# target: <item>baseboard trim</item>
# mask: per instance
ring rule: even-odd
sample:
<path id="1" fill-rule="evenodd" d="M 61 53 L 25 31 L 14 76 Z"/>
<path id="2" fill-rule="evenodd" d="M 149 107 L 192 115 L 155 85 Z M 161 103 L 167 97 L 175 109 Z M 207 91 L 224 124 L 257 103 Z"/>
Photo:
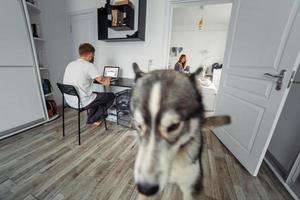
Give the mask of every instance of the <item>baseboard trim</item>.
<path id="1" fill-rule="evenodd" d="M 60 114 L 59 114 L 53 118 L 46 120 L 40 121 L 42 122 L 37 122 L 34 124 L 24 128 L 18 129 L 20 130 L 12 131 L 12 132 L 2 136 L 0 136 L 0 141 L 14 136 L 20 134 L 24 132 L 32 129 L 42 125 L 46 124 L 55 120 L 59 118 L 60 116 Z"/>

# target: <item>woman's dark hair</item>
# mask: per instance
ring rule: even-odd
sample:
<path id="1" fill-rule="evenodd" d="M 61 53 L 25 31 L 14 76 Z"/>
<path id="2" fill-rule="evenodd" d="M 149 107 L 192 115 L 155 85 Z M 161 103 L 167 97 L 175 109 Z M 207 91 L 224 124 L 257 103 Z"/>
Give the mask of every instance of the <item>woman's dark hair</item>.
<path id="1" fill-rule="evenodd" d="M 182 54 L 179 58 L 178 62 L 181 63 L 181 64 L 184 68 L 186 64 L 186 59 L 185 62 L 182 62 L 182 59 L 187 57 L 186 56 L 185 54 Z"/>

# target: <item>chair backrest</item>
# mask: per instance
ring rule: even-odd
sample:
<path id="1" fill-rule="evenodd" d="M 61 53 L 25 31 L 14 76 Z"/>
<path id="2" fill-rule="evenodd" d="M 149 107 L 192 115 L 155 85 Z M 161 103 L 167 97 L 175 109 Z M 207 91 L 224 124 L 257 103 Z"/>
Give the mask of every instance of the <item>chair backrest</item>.
<path id="1" fill-rule="evenodd" d="M 74 86 L 65 84 L 57 83 L 57 85 L 62 94 L 72 95 L 73 96 L 77 96 L 79 98 L 78 92 L 77 91 L 75 87 Z"/>

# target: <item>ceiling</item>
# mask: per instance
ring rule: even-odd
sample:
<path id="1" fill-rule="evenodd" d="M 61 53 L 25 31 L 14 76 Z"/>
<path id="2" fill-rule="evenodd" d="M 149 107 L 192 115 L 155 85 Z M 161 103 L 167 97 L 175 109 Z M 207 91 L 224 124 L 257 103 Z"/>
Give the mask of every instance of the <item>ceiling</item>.
<path id="1" fill-rule="evenodd" d="M 203 13 L 203 17 L 206 25 L 227 24 L 229 23 L 231 11 L 232 4 L 231 3 L 227 3 L 225 4 L 216 4 L 204 5 Z M 193 25 L 198 24 L 200 19 L 201 19 L 201 6 L 199 5 L 194 5 L 192 6 L 186 6 L 178 7 L 174 8 L 173 15 L 173 26 L 188 25 Z"/>

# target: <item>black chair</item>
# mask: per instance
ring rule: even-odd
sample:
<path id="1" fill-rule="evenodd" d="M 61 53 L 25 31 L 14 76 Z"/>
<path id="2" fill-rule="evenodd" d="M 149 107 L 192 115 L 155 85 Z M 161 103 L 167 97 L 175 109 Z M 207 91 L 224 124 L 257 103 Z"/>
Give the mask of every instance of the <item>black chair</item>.
<path id="1" fill-rule="evenodd" d="M 77 91 L 75 87 L 71 85 L 61 84 L 62 83 L 57 83 L 57 85 L 62 94 L 62 109 L 63 129 L 63 138 L 65 135 L 65 122 L 64 115 L 65 101 L 64 94 L 75 96 L 78 98 L 78 108 L 74 108 L 68 105 L 66 105 L 73 109 L 78 111 L 78 141 L 79 145 L 81 145 L 80 128 L 80 113 L 86 110 L 88 113 L 89 106 L 83 107 L 85 108 L 80 108 L 81 101 Z M 102 107 L 103 109 L 103 113 L 105 113 L 104 122 L 106 131 L 108 129 L 107 126 L 106 120 L 107 114 L 107 110 L 106 105 L 103 104 Z"/>

